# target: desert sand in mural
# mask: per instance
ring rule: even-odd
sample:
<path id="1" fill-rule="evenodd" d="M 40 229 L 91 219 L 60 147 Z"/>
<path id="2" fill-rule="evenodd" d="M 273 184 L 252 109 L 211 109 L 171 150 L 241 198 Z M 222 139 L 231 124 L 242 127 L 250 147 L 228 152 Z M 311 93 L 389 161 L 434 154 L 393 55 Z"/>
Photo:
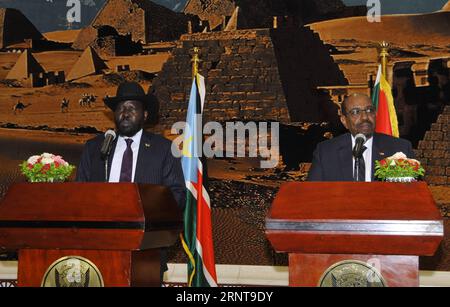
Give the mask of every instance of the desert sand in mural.
<path id="1" fill-rule="evenodd" d="M 367 74 L 376 68 L 378 52 L 375 45 L 384 39 L 392 44 L 391 63 L 417 62 L 425 63 L 433 59 L 450 59 L 450 12 L 443 11 L 424 15 L 402 15 L 384 16 L 381 23 L 367 23 L 365 17 L 353 17 L 310 24 L 311 29 L 316 32 L 325 43 L 332 45 L 336 49 L 330 53 L 348 81 L 348 85 L 367 85 Z M 127 77 L 115 71 L 115 68 L 121 65 L 129 65 L 130 70 L 154 75 L 163 70 L 163 66 L 170 56 L 170 52 L 160 52 L 151 55 L 109 57 L 103 56 L 102 59 L 108 68 L 102 73 L 81 78 L 65 83 L 34 88 L 17 88 L 8 83 L 0 83 L 0 124 L 4 125 L 8 123 L 24 127 L 32 127 L 47 126 L 51 128 L 60 128 L 73 129 L 77 127 L 92 127 L 101 132 L 110 127 L 101 99 L 106 95 L 114 95 L 117 83 Z M 47 51 L 33 54 L 38 63 L 47 71 L 64 71 L 67 78 L 83 51 Z M 5 78 L 21 54 L 0 52 L 0 79 Z M 79 31 L 61 31 L 44 34 L 55 41 L 71 42 L 78 36 Z M 91 108 L 80 108 L 79 101 L 85 93 L 96 96 L 96 101 Z M 12 107 L 20 100 L 27 106 L 21 114 L 13 114 Z M 69 100 L 69 112 L 61 114 L 61 102 L 64 97 Z M 152 77 L 140 79 L 147 90 L 150 86 Z"/>
<path id="2" fill-rule="evenodd" d="M 53 41 L 67 43 L 73 43 L 79 34 L 81 30 L 62 30 L 64 31 L 60 31 L 48 32 L 43 34 L 46 39 Z"/>
<path id="3" fill-rule="evenodd" d="M 0 92 L 0 122 L 4 124 L 8 123 L 15 124 L 21 127 L 32 127 L 47 126 L 51 128 L 58 128 L 73 129 L 79 127 L 93 127 L 99 131 L 103 131 L 111 127 L 111 122 L 103 103 L 103 98 L 107 95 L 114 97 L 118 83 L 122 79 L 114 79 L 114 76 L 105 74 L 81 78 L 73 82 L 34 88 L 16 88 L 3 85 Z M 67 76 L 82 53 L 75 51 L 58 51 L 56 52 L 45 52 L 33 55 L 40 64 L 48 71 L 57 71 L 64 70 Z M 110 58 L 111 65 L 119 64 L 125 61 L 133 66 L 142 67 L 143 70 L 161 70 L 161 57 L 163 61 L 167 56 L 151 56 L 133 57 L 130 62 L 120 57 Z M 0 76 L 6 76 L 8 68 L 12 67 L 19 57 L 19 54 L 3 53 L 0 56 Z M 92 103 L 90 107 L 79 105 L 84 94 L 96 96 L 96 101 Z M 23 111 L 14 113 L 13 107 L 20 100 L 26 107 Z M 70 101 L 67 112 L 63 113 L 61 109 L 61 103 L 64 98 Z M 141 83 L 146 90 L 151 84 L 145 81 Z M 151 58 L 159 58 L 157 63 Z"/>
<path id="4" fill-rule="evenodd" d="M 377 62 L 378 52 L 375 44 L 385 41 L 391 43 L 391 63 L 413 61 L 426 61 L 432 58 L 450 58 L 450 11 L 441 11 L 436 13 L 415 15 L 393 15 L 381 16 L 381 23 L 368 23 L 366 17 L 356 17 L 326 21 L 308 25 L 327 43 L 337 48 L 337 52 L 333 56 L 345 74 L 350 84 L 362 84 L 367 82 L 367 66 Z"/>

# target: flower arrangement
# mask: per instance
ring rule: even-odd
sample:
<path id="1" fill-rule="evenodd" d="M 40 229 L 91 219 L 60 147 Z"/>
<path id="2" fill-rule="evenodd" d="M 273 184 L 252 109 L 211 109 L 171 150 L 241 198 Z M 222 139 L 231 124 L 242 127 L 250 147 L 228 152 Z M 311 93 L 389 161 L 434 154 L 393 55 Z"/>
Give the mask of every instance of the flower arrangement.
<path id="1" fill-rule="evenodd" d="M 418 178 L 424 176 L 425 171 L 418 160 L 406 158 L 408 157 L 400 151 L 392 156 L 384 159 L 380 161 L 375 161 L 375 177 L 376 177 L 384 181 L 397 182 L 409 182 L 416 181 Z"/>
<path id="2" fill-rule="evenodd" d="M 42 153 L 44 154 L 31 156 L 28 160 L 20 164 L 20 168 L 23 175 L 25 175 L 30 182 L 62 182 L 68 179 L 71 174 L 75 168 L 67 162 L 60 156 L 55 155 L 48 153 Z"/>

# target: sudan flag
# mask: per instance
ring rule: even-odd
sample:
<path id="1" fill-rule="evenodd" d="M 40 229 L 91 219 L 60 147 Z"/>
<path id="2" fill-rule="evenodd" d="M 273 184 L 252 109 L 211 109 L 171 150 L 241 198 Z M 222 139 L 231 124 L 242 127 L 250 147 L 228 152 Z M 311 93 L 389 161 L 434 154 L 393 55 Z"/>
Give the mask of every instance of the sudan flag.
<path id="1" fill-rule="evenodd" d="M 202 161 L 202 147 L 203 139 L 201 119 L 203 106 L 205 98 L 205 88 L 204 77 L 198 74 L 194 78 L 191 90 L 187 116 L 186 126 L 184 131 L 182 163 L 183 171 L 187 190 L 186 205 L 184 215 L 184 232 L 182 236 L 182 241 L 183 247 L 189 258 L 187 269 L 188 269 L 188 286 L 200 287 L 217 286 L 212 233 L 211 212 L 210 199 L 204 184 L 206 178 Z"/>
<path id="2" fill-rule="evenodd" d="M 377 111 L 376 120 L 376 126 L 375 130 L 376 132 L 397 137 L 399 137 L 399 133 L 397 117 L 391 88 L 385 77 L 382 73 L 381 65 L 380 64 L 377 76 L 373 93 L 372 101 Z"/>

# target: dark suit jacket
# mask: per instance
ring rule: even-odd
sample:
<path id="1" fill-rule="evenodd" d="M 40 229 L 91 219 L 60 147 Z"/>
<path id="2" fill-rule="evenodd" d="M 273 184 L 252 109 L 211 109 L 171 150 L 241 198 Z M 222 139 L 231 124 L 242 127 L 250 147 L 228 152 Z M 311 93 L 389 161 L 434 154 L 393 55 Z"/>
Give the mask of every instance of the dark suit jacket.
<path id="1" fill-rule="evenodd" d="M 141 139 L 135 173 L 135 178 L 134 182 L 162 185 L 166 186 L 170 188 L 180 208 L 184 209 L 186 188 L 180 159 L 172 156 L 171 149 L 171 142 L 163 137 L 158 135 L 143 131 Z M 101 146 L 104 140 L 104 135 L 100 135 L 86 142 L 77 172 L 76 181 L 83 182 L 105 182 L 105 162 L 101 159 L 100 150 Z M 117 142 L 117 138 L 112 147 L 111 154 L 108 160 L 108 179 L 111 169 L 112 160 Z"/>
<path id="2" fill-rule="evenodd" d="M 180 159 L 173 156 L 171 150 L 171 142 L 161 136 L 143 131 L 141 139 L 135 173 L 135 178 L 134 182 L 138 183 L 163 185 L 170 188 L 180 209 L 184 209 L 186 193 L 186 188 Z M 100 150 L 101 146 L 104 140 L 104 135 L 100 135 L 86 142 L 77 172 L 76 180 L 80 182 L 105 182 L 105 162 L 101 159 Z M 161 282 L 163 272 L 167 270 L 167 253 L 163 248 L 161 251 Z M 108 179 L 111 168 L 112 160 L 117 142 L 117 138 L 113 144 L 110 156 L 108 160 Z"/>
<path id="3" fill-rule="evenodd" d="M 351 135 L 348 133 L 323 142 L 318 145 L 314 153 L 312 165 L 307 178 L 308 181 L 353 181 L 353 170 L 352 147 Z M 406 140 L 392 137 L 387 135 L 375 133 L 373 137 L 372 154 L 372 181 L 374 181 L 375 160 L 380 160 L 390 156 L 398 152 L 403 152 L 409 158 L 413 158 L 414 154 L 411 143 Z"/>

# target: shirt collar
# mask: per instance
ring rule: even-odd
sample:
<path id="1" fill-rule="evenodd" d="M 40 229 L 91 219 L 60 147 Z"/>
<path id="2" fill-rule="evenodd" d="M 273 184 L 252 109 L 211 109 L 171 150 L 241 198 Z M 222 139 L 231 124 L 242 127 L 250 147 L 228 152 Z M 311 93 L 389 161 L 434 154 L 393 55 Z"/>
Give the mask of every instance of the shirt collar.
<path id="1" fill-rule="evenodd" d="M 367 140 L 364 144 L 365 147 L 369 149 L 373 148 L 372 147 L 373 141 L 373 136 Z M 355 137 L 351 134 L 352 144 L 352 148 L 355 144 Z"/>
<path id="2" fill-rule="evenodd" d="M 140 142 L 142 136 L 143 130 L 144 129 L 142 129 L 138 131 L 135 135 L 131 137 L 127 137 L 119 136 L 119 140 L 120 138 L 125 144 L 125 140 L 130 138 L 134 141 L 133 142 L 132 144 L 136 144 Z"/>

